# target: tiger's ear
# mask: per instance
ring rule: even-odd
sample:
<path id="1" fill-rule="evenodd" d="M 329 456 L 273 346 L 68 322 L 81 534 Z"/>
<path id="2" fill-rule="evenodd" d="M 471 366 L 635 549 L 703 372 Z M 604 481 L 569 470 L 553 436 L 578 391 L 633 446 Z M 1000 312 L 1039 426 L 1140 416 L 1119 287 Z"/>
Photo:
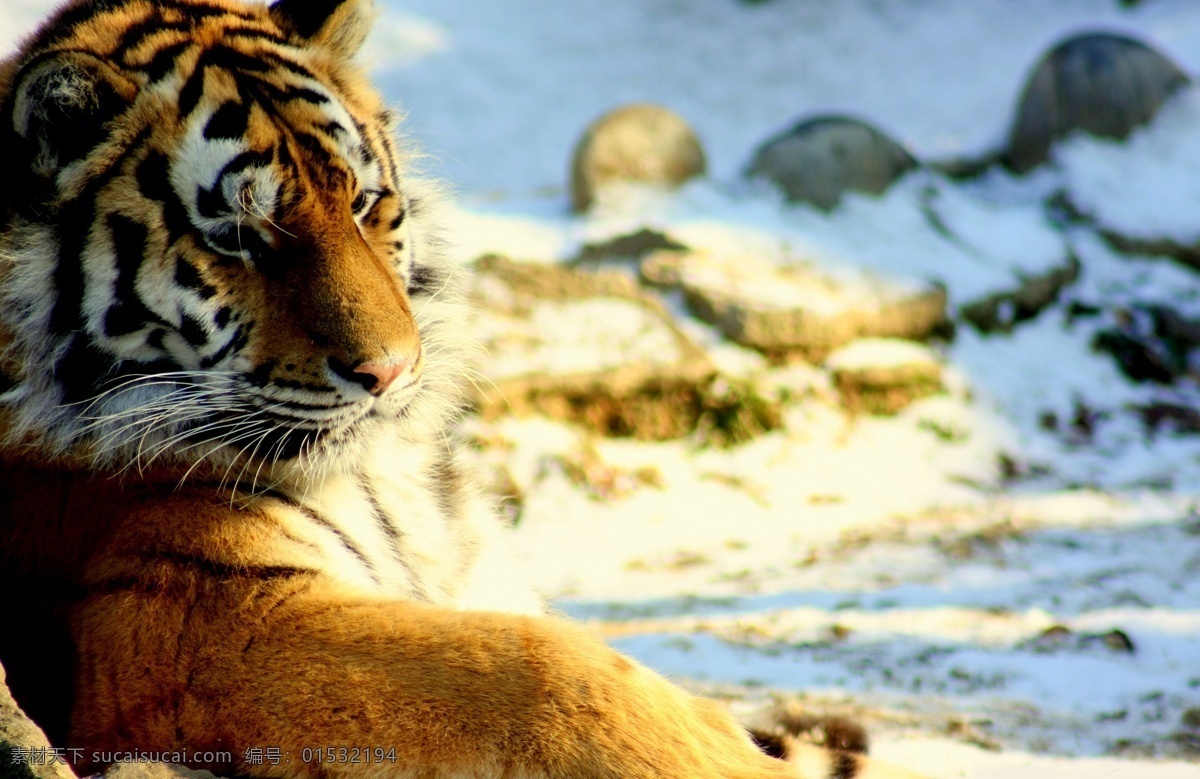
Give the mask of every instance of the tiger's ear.
<path id="1" fill-rule="evenodd" d="M 103 61 L 87 53 L 71 51 L 48 53 L 25 64 L 16 76 L 12 96 L 12 129 L 18 137 L 30 144 L 32 155 L 30 166 L 34 172 L 43 175 L 53 175 L 71 163 L 82 158 L 107 137 L 109 123 L 132 103 L 137 93 L 137 86 Z"/>
<path id="2" fill-rule="evenodd" d="M 347 59 L 351 58 L 358 52 L 367 36 L 374 17 L 373 3 L 369 0 L 277 0 L 270 7 L 270 16 L 281 28 L 309 45 L 324 48 Z"/>

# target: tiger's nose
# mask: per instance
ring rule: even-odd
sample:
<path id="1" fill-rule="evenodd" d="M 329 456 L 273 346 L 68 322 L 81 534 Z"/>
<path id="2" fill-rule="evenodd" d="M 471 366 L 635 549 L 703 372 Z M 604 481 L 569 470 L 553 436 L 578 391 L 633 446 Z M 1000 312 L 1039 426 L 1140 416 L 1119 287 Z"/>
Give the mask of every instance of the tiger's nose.
<path id="1" fill-rule="evenodd" d="M 365 387 L 370 394 L 377 396 L 382 394 L 403 374 L 409 370 L 409 362 L 401 358 L 389 364 L 384 364 L 373 362 L 363 363 L 353 369 L 354 379 Z"/>

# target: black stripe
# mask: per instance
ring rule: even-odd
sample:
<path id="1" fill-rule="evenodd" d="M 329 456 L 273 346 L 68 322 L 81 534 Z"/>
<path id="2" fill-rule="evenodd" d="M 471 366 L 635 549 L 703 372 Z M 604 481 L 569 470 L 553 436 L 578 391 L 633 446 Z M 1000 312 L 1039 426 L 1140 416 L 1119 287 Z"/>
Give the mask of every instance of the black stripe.
<path id="1" fill-rule="evenodd" d="M 446 282 L 446 276 L 440 270 L 427 266 L 414 266 L 411 270 L 406 292 L 410 297 L 425 293 L 432 293 L 442 288 Z"/>
<path id="2" fill-rule="evenodd" d="M 217 46 L 202 52 L 193 71 L 180 91 L 178 102 L 178 108 L 181 121 L 190 116 L 199 103 L 203 93 L 206 72 L 209 67 L 219 67 L 233 74 L 241 74 L 262 73 L 270 70 L 271 66 L 256 58 L 246 55 L 224 46 Z"/>
<path id="3" fill-rule="evenodd" d="M 260 403 L 262 408 L 272 414 L 278 413 L 279 416 L 300 421 L 308 425 L 320 423 L 307 417 L 282 413 L 286 410 L 301 412 L 325 412 L 352 407 L 358 404 L 345 401 L 328 404 L 316 404 L 290 400 L 264 399 L 256 399 L 255 403 Z"/>
<path id="4" fill-rule="evenodd" d="M 127 5 L 129 0 L 93 0 L 88 3 L 83 3 L 71 6 L 52 19 L 32 43 L 28 50 L 47 48 L 73 35 L 78 27 L 106 12 L 117 10 Z"/>
<path id="5" fill-rule="evenodd" d="M 170 22 L 163 19 L 161 13 L 158 9 L 154 9 L 151 16 L 125 29 L 115 47 L 113 52 L 120 52 L 121 57 L 125 64 L 131 64 L 128 58 L 132 50 L 140 46 L 152 37 L 161 33 L 174 31 L 184 33 L 190 32 L 191 24 L 185 21 L 178 21 Z"/>
<path id="6" fill-rule="evenodd" d="M 198 212 L 203 216 L 209 218 L 217 218 L 231 213 L 231 206 L 226 199 L 222 189 L 222 183 L 227 177 L 234 176 L 250 168 L 261 168 L 270 166 L 274 159 L 274 149 L 269 148 L 258 151 L 247 151 L 238 154 L 226 163 L 218 174 L 211 189 L 202 186 L 198 188 L 196 202 Z"/>
<path id="7" fill-rule="evenodd" d="M 190 47 L 190 42 L 180 42 L 161 49 L 144 65 L 139 68 L 148 76 L 149 84 L 153 84 L 162 80 L 174 70 L 178 57 Z"/>
<path id="8" fill-rule="evenodd" d="M 136 289 L 136 279 L 148 250 L 148 229 L 142 224 L 121 214 L 110 213 L 105 220 L 112 238 L 117 276 L 114 282 L 112 306 L 106 312 L 103 325 L 105 334 L 110 337 L 126 335 L 137 331 L 151 324 L 166 324 L 162 319 L 148 309 L 143 303 Z"/>
<path id="9" fill-rule="evenodd" d="M 197 556 L 173 551 L 161 550 L 141 554 L 141 559 L 147 563 L 166 562 L 173 566 L 196 571 L 206 576 L 224 580 L 237 579 L 251 579 L 269 581 L 298 576 L 312 576 L 314 571 L 291 566 L 253 565 L 240 565 L 221 562 Z"/>
<path id="10" fill-rule="evenodd" d="M 219 251 L 232 255 L 241 256 L 242 251 L 247 253 L 252 260 L 259 261 L 269 257 L 272 252 L 271 248 L 262 237 L 257 230 L 251 227 L 242 227 L 232 224 L 228 224 L 206 232 L 206 240 Z"/>
<path id="11" fill-rule="evenodd" d="M 197 107 L 202 96 L 206 71 L 206 65 L 201 61 L 186 80 L 179 94 L 177 108 L 180 122 L 185 121 Z"/>
<path id="12" fill-rule="evenodd" d="M 860 762 L 860 757 L 852 753 L 842 752 L 833 752 L 832 757 L 831 772 L 828 779 L 853 779 L 859 774 Z"/>
<path id="13" fill-rule="evenodd" d="M 278 360 L 267 360 L 255 368 L 251 373 L 247 374 L 246 378 L 253 386 L 264 387 L 271 381 L 271 374 L 278 365 Z"/>
<path id="14" fill-rule="evenodd" d="M 287 379 L 281 379 L 277 378 L 270 381 L 271 385 L 277 387 L 315 392 L 332 393 L 336 393 L 337 389 L 324 385 L 318 385 Z"/>
<path id="15" fill-rule="evenodd" d="M 250 105 L 241 102 L 229 101 L 220 106 L 211 116 L 205 126 L 203 133 L 204 138 L 211 140 L 222 139 L 239 140 L 245 134 L 248 128 L 250 112 Z"/>
<path id="16" fill-rule="evenodd" d="M 389 130 L 389 125 L 383 121 L 386 117 L 380 116 L 381 123 L 379 128 L 381 131 L 375 140 L 382 148 L 380 159 L 383 164 L 385 172 L 394 190 L 400 192 L 400 179 L 397 158 L 397 153 L 394 140 Z"/>
<path id="17" fill-rule="evenodd" d="M 462 496 L 464 481 L 451 455 L 444 454 L 431 464 L 428 473 L 429 482 L 436 496 L 439 508 L 444 518 L 448 520 L 461 518 Z"/>
<path id="18" fill-rule="evenodd" d="M 208 340 L 208 334 L 202 322 L 190 314 L 184 313 L 181 316 L 181 323 L 179 329 L 180 333 L 191 347 L 200 348 L 207 344 Z"/>
<path id="19" fill-rule="evenodd" d="M 263 150 L 242 152 L 231 159 L 222 169 L 219 175 L 218 180 L 227 176 L 241 172 L 250 167 L 265 167 L 270 165 L 274 160 L 275 155 L 274 148 L 268 148 Z"/>
<path id="20" fill-rule="evenodd" d="M 183 257 L 179 256 L 176 260 L 174 279 L 179 286 L 193 292 L 205 300 L 210 299 L 217 294 L 217 289 L 205 281 L 195 267 Z"/>
<path id="21" fill-rule="evenodd" d="M 371 509 L 374 521 L 381 528 L 388 539 L 393 558 L 399 563 L 404 570 L 413 590 L 413 597 L 418 600 L 428 602 L 430 598 L 424 586 L 404 552 L 404 536 L 383 508 L 367 479 L 359 478 L 359 485 Z"/>
<path id="22" fill-rule="evenodd" d="M 64 403 L 75 403 L 93 397 L 98 390 L 101 379 L 113 369 L 113 357 L 99 350 L 85 334 L 78 332 L 70 336 L 67 347 L 56 362 L 54 369 L 54 379 L 62 386 L 64 395 L 63 399 Z"/>
<path id="23" fill-rule="evenodd" d="M 373 581 L 380 583 L 379 577 L 372 564 L 365 554 L 331 521 L 308 506 L 279 491 L 271 489 L 267 489 L 259 493 L 262 497 L 272 498 L 281 502 L 300 513 L 307 519 L 328 531 L 336 537 L 346 550 L 350 552 L 364 567 Z"/>
<path id="24" fill-rule="evenodd" d="M 225 40 L 235 37 L 245 39 L 266 41 L 282 45 L 286 45 L 288 41 L 277 33 L 268 29 L 245 27 L 238 26 L 225 29 L 223 36 Z M 266 52 L 260 52 L 258 56 L 262 56 Z"/>
<path id="25" fill-rule="evenodd" d="M 193 2 L 179 2 L 175 0 L 156 0 L 157 4 L 176 11 L 195 22 L 199 22 L 212 17 L 224 16 L 235 17 L 243 21 L 254 22 L 261 20 L 256 13 L 249 11 L 243 11 L 236 8 L 227 8 L 219 6 L 211 6 Z"/>
<path id="26" fill-rule="evenodd" d="M 172 244 L 181 237 L 192 232 L 193 226 L 185 208 L 172 187 L 169 176 L 169 161 L 166 155 L 153 150 L 138 164 L 135 175 L 142 196 L 163 203 L 163 216 Z"/>
<path id="27" fill-rule="evenodd" d="M 242 52 L 223 45 L 217 45 L 205 51 L 201 56 L 198 67 L 217 67 L 232 73 L 251 74 L 258 74 L 269 73 L 272 69 L 272 65 L 253 55 Z"/>
<path id="28" fill-rule="evenodd" d="M 52 334 L 67 335 L 81 330 L 83 319 L 82 304 L 84 288 L 84 279 L 82 255 L 90 239 L 90 230 L 97 218 L 97 203 L 100 193 L 120 172 L 126 160 L 143 146 L 150 135 L 150 128 L 141 131 L 108 169 L 91 180 L 79 197 L 63 204 L 58 214 L 58 233 L 61 237 L 58 260 L 53 275 L 56 293 L 49 324 Z"/>
<path id="29" fill-rule="evenodd" d="M 249 335 L 252 325 L 244 324 L 239 326 L 233 336 L 214 354 L 201 360 L 201 369 L 208 369 L 220 363 L 230 352 L 239 351 L 249 342 Z"/>
<path id="30" fill-rule="evenodd" d="M 284 56 L 278 52 L 265 50 L 256 52 L 256 56 L 271 62 L 280 68 L 296 76 L 309 79 L 315 81 L 322 81 L 314 73 L 301 63 Z"/>
<path id="31" fill-rule="evenodd" d="M 211 219 L 218 218 L 232 214 L 231 208 L 223 193 L 220 178 L 216 182 L 212 188 L 202 186 L 198 187 L 196 195 L 196 209 L 200 216 Z"/>

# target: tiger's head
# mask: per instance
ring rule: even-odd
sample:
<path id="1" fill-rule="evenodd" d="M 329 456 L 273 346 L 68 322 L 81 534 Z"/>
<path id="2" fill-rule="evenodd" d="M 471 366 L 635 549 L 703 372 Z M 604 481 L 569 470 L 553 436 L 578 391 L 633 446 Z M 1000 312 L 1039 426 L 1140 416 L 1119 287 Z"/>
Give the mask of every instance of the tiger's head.
<path id="1" fill-rule="evenodd" d="M 78 0 L 62 10 L 0 68 L 0 348 L 0 429 L 9 447 L 32 447 L 38 457 L 119 466 L 155 461 L 288 463 L 350 457 L 369 431 L 386 427 L 389 435 L 420 437 L 441 426 L 461 400 L 462 326 L 452 275 L 427 224 L 428 198 L 418 192 L 392 136 L 394 121 L 353 60 L 369 26 L 371 7 L 367 0 L 279 0 L 269 7 L 228 0 Z"/>

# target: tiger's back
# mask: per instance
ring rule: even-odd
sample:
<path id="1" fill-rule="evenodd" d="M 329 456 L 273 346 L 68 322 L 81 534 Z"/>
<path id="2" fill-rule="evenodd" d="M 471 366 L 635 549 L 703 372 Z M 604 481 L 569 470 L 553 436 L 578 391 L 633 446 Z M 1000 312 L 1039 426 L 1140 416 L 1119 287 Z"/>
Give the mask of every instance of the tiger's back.
<path id="1" fill-rule="evenodd" d="M 0 602 L 54 628 L 0 639 L 0 655 L 17 698 L 60 744 L 91 750 L 225 750 L 234 758 L 211 769 L 260 775 L 747 777 L 791 775 L 788 766 L 763 756 L 725 712 L 686 694 L 567 623 L 546 617 L 508 558 L 500 526 L 448 444 L 472 354 L 455 268 L 443 258 L 432 199 L 392 137 L 394 121 L 354 62 L 372 12 L 366 0 L 280 0 L 269 7 L 224 0 L 75 0 L 51 19 L 0 70 L 0 219 Z M 387 766 L 313 765 L 300 758 L 312 745 L 385 746 L 398 751 Z M 253 747 L 278 747 L 292 759 L 286 768 L 250 764 L 244 754 Z M 48 660 L 62 669 L 58 686 L 38 671 Z"/>

